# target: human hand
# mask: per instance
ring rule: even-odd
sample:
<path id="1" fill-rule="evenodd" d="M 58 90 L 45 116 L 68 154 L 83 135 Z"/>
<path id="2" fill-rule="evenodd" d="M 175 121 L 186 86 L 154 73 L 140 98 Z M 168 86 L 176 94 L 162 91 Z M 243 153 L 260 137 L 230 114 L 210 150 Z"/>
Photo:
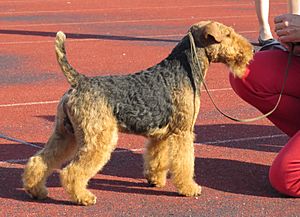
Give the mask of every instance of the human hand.
<path id="1" fill-rule="evenodd" d="M 300 42 L 300 15 L 292 14 L 282 14 L 284 15 L 276 16 L 274 19 L 275 27 L 275 31 L 278 36 L 278 40 L 283 43 L 286 44 L 292 42 Z"/>

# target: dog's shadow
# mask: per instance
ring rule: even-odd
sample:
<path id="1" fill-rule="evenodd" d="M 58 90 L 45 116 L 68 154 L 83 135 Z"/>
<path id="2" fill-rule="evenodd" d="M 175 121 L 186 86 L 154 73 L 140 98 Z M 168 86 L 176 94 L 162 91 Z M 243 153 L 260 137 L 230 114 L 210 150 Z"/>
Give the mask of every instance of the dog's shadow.
<path id="1" fill-rule="evenodd" d="M 202 186 L 220 191 L 237 194 L 268 197 L 281 197 L 281 195 L 274 190 L 269 183 L 268 176 L 269 166 L 259 164 L 243 162 L 234 160 L 230 160 L 210 158 L 201 158 L 195 157 L 195 170 L 196 182 Z M 118 177 L 124 177 L 136 179 L 144 179 L 142 175 L 143 167 L 142 169 L 143 160 L 141 154 L 134 153 L 129 151 L 130 152 L 124 152 L 113 155 L 111 160 L 100 174 Z M 121 191 L 120 186 L 125 188 L 138 187 L 144 187 L 148 185 L 144 183 L 129 183 L 121 181 L 99 180 L 94 180 L 91 186 L 93 188 L 98 188 L 97 186 L 105 185 L 106 188 L 101 187 L 102 190 Z M 153 194 L 172 195 L 178 195 L 175 193 L 169 193 L 164 191 L 160 191 Z M 133 189 L 126 189 L 125 192 L 138 193 L 142 193 Z M 120 163 L 120 159 L 124 159 L 129 159 L 121 165 Z M 115 189 L 115 184 L 119 186 Z M 147 195 L 149 192 L 147 189 Z"/>
<path id="2" fill-rule="evenodd" d="M 1 167 L 0 165 L 0 173 L 2 178 L 0 180 L 0 185 L 2 186 L 0 189 L 0 198 L 11 199 L 35 203 L 37 201 L 31 198 L 27 195 L 22 187 L 22 183 L 21 178 L 23 171 L 23 169 L 19 168 Z M 49 198 L 47 198 L 43 200 L 39 200 L 39 202 L 43 203 L 47 203 L 59 205 L 74 205 L 73 203 L 68 200 L 56 200 L 58 199 L 47 197 Z M 52 187 L 56 187 L 60 186 L 57 174 L 54 174 L 49 177 L 49 181 L 47 185 L 47 186 Z"/>
<path id="3" fill-rule="evenodd" d="M 237 194 L 256 196 L 273 198 L 276 197 L 282 197 L 282 195 L 276 192 L 271 186 L 268 180 L 268 174 L 269 166 L 232 160 L 228 160 L 211 158 L 195 158 L 195 174 L 197 183 L 204 187 L 214 189 L 219 191 Z M 142 174 L 142 163 L 143 165 L 142 155 L 128 151 L 114 154 L 109 162 L 101 172 L 100 179 L 99 176 L 90 180 L 89 189 L 105 191 L 118 192 L 133 194 L 138 194 L 179 197 L 174 187 L 171 191 L 163 189 L 149 187 Z M 0 189 L 0 197 L 30 202 L 36 202 L 27 196 L 22 188 L 21 177 L 24 169 L 16 168 L 6 168 L 0 167 L 0 172 L 4 178 L 0 179 L 0 185 L 8 187 Z M 47 186 L 53 188 L 61 186 L 59 180 L 58 174 L 56 172 L 48 178 Z M 45 203 L 71 205 L 75 205 L 67 200 L 58 200 L 54 198 L 48 198 L 39 202 Z M 128 178 L 138 180 L 136 181 L 127 181 Z M 102 178 L 102 176 L 111 176 L 107 178 Z M 168 186 L 172 181 L 168 179 Z"/>
<path id="4" fill-rule="evenodd" d="M 196 157 L 195 162 L 195 174 L 197 183 L 207 188 L 237 194 L 267 197 L 282 197 L 271 186 L 268 180 L 268 174 L 269 166 L 258 164 L 232 160 L 209 158 L 202 158 Z M 150 188 L 143 176 L 143 158 L 141 153 L 136 153 L 129 150 L 123 150 L 119 148 L 112 155 L 111 159 L 98 176 L 92 179 L 89 184 L 89 188 L 103 191 L 122 192 L 136 194 L 178 196 L 174 187 L 170 191 L 169 187 L 160 189 L 156 188 Z M 205 143 L 202 139 L 201 135 L 205 135 L 205 140 L 208 141 L 213 139 L 218 140 L 222 138 L 224 140 L 238 136 L 241 131 L 247 131 L 249 136 L 256 136 L 263 131 L 273 134 L 278 134 L 278 129 L 268 126 L 246 125 L 208 125 L 206 126 L 196 127 L 196 143 Z M 0 167 L 0 172 L 1 176 L 0 183 L 1 186 L 8 186 L 5 188 L 0 188 L 0 197 L 5 198 L 11 198 L 24 201 L 33 201 L 24 192 L 22 188 L 21 177 L 23 170 L 22 168 Z M 271 146 L 267 145 L 257 145 L 263 143 L 262 140 L 243 143 L 238 142 L 212 143 L 211 145 L 268 152 L 278 152 L 282 147 L 285 142 L 286 138 L 282 138 L 276 139 L 277 143 Z M 0 153 L 13 154 L 21 144 L 0 144 Z M 47 186 L 52 187 L 61 187 L 57 173 L 55 173 L 49 177 Z M 69 201 L 62 201 L 49 198 L 42 202 L 49 203 L 70 205 Z M 53 116 L 47 118 L 48 121 L 53 121 Z M 33 153 L 27 153 L 28 157 Z M 167 184 L 170 186 L 170 179 Z"/>

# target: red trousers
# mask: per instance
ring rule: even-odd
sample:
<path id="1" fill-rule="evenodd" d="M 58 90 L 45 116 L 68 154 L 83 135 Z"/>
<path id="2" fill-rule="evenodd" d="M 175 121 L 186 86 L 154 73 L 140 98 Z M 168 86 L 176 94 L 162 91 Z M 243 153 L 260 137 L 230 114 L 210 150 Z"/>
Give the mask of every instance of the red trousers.
<path id="1" fill-rule="evenodd" d="M 269 172 L 269 178 L 272 186 L 280 192 L 289 196 L 300 197 L 300 110 L 300 57 L 293 56 L 292 63 L 289 72 L 283 96 L 277 110 L 268 117 L 271 122 L 292 138 L 287 143 L 281 150 L 273 162 Z M 243 99 L 264 113 L 269 112 L 275 105 L 281 90 L 288 58 L 288 53 L 280 50 L 265 51 L 257 52 L 249 65 L 249 73 L 243 79 L 235 78 L 230 74 L 230 82 L 235 92 Z"/>

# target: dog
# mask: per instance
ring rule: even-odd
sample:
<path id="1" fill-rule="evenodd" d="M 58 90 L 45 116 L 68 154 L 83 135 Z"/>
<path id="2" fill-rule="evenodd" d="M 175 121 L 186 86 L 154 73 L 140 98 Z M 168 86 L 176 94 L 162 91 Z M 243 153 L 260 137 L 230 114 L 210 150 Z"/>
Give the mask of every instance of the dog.
<path id="1" fill-rule="evenodd" d="M 194 180 L 194 135 L 193 130 L 200 106 L 200 91 L 201 85 L 210 63 L 219 62 L 226 64 L 234 75 L 241 78 L 244 74 L 247 66 L 253 55 L 252 45 L 243 37 L 235 32 L 232 28 L 213 21 L 202 21 L 191 26 L 189 31 L 193 37 L 196 49 L 194 55 L 191 49 L 191 43 L 188 35 L 184 36 L 168 56 L 159 63 L 147 69 L 133 74 L 118 76 L 104 76 L 88 77 L 77 72 L 69 63 L 67 59 L 64 45 L 66 38 L 63 32 L 57 32 L 55 48 L 58 62 L 71 87 L 64 95 L 58 104 L 54 130 L 44 148 L 29 159 L 22 178 L 25 191 L 33 198 L 42 199 L 47 197 L 46 180 L 55 168 L 60 168 L 65 162 L 69 162 L 60 172 L 61 184 L 75 203 L 83 205 L 91 205 L 96 203 L 96 196 L 87 189 L 88 181 L 108 162 L 117 143 L 119 131 L 127 133 L 145 136 L 148 140 L 144 157 L 144 174 L 150 186 L 163 187 L 166 183 L 167 175 L 170 171 L 172 181 L 180 194 L 186 196 L 196 196 L 201 194 L 201 188 Z M 199 61 L 200 65 L 195 64 Z"/>

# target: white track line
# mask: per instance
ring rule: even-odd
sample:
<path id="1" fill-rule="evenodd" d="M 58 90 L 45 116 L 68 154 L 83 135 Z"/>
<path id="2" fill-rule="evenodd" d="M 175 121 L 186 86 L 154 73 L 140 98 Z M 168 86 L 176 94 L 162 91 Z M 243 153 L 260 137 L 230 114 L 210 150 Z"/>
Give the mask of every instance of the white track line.
<path id="1" fill-rule="evenodd" d="M 216 16 L 212 17 L 192 17 L 194 16 L 183 18 L 174 18 L 154 19 L 147 19 L 127 20 L 111 20 L 99 21 L 83 22 L 55 23 L 46 23 L 28 24 L 8 25 L 4 25 L 0 28 L 23 27 L 27 27 L 48 26 L 55 26 L 55 27 L 59 26 L 84 25 L 105 24 L 122 23 L 136 23 L 153 22 L 157 22 L 162 23 L 160 22 L 176 21 L 180 21 L 195 20 L 199 21 L 199 19 L 203 20 L 222 19 L 222 20 L 226 19 L 237 18 L 235 19 L 248 18 L 254 18 L 257 16 L 253 15 L 245 15 L 241 17 L 242 16 L 236 15 L 233 15 L 229 16 L 224 16 L 220 17 Z"/>
<path id="2" fill-rule="evenodd" d="M 247 4 L 243 3 L 241 4 L 222 4 L 210 5 L 212 4 L 206 5 L 192 5 L 184 6 L 186 5 L 178 6 L 166 6 L 138 7 L 129 7 L 131 8 L 125 7 L 106 8 L 94 9 L 89 9 L 69 10 L 56 10 L 50 11 L 52 10 L 46 11 L 18 11 L 0 12 L 0 16 L 2 14 L 7 14 L 11 15 L 18 14 L 25 14 L 52 13 L 56 13 L 54 14 L 61 13 L 75 13 L 80 12 L 78 13 L 87 12 L 92 12 L 111 11 L 130 10 L 130 11 L 137 10 L 151 10 L 164 9 L 162 10 L 171 9 L 180 9 L 201 8 L 218 8 L 222 7 L 222 8 L 226 7 L 230 7 L 230 8 L 234 7 L 239 8 L 237 7 L 250 6 L 254 5 L 250 3 Z M 286 5 L 286 3 L 284 2 L 280 2 L 278 3 L 274 3 L 271 5 Z M 13 1 L 8 1 L 11 2 L 15 2 Z"/>
<path id="3" fill-rule="evenodd" d="M 276 138 L 287 137 L 287 135 L 283 134 L 276 134 L 274 135 L 263 136 L 255 137 L 249 137 L 233 139 L 223 140 L 210 141 L 206 141 L 199 143 L 195 143 L 196 146 L 203 145 L 201 144 L 208 145 L 217 144 L 221 144 L 233 142 L 248 141 L 258 140 L 265 139 L 271 139 Z M 35 148 L 42 149 L 43 147 L 36 145 L 33 144 L 20 139 L 15 138 L 3 135 L 0 134 L 0 138 L 10 141 L 17 142 L 21 144 L 30 146 Z M 119 150 L 115 150 L 116 153 L 131 152 L 135 152 L 144 150 L 144 148 L 140 148 L 138 149 L 133 149 Z"/>
<path id="4" fill-rule="evenodd" d="M 11 0 L 6 1 L 0 0 L 3 2 L 0 2 L 4 4 L 9 3 L 17 3 L 24 2 L 26 3 L 35 2 L 35 3 L 39 0 L 22 0 L 24 1 L 20 0 L 15 0 L 17 1 Z M 52 1 L 53 3 L 53 0 L 40 0 L 40 2 L 47 2 Z"/>
<path id="5" fill-rule="evenodd" d="M 266 136 L 254 137 L 250 137 L 234 139 L 225 140 L 209 141 L 201 143 L 203 144 L 208 144 L 206 145 L 216 144 L 220 144 L 234 142 L 246 141 L 250 141 L 264 139 L 270 139 L 283 137 L 287 137 L 287 135 L 283 134 L 277 134 L 273 135 Z M 201 145 L 198 143 L 196 143 L 196 145 Z"/>
<path id="6" fill-rule="evenodd" d="M 234 142 L 246 141 L 250 141 L 264 139 L 270 139 L 284 137 L 288 137 L 284 134 L 275 134 L 275 135 L 256 137 L 249 137 L 245 138 L 233 139 L 225 140 L 211 141 L 200 143 L 195 143 L 195 146 L 204 145 L 202 144 L 207 145 L 218 144 Z M 28 159 L 10 159 L 8 160 L 0 161 L 0 164 L 9 163 L 22 163 L 27 162 Z M 116 150 L 112 153 L 121 153 L 136 152 L 140 152 L 144 151 L 144 148 L 141 148 L 137 149 L 132 149 L 120 150 Z M 25 141 L 9 137 L 6 136 L 6 138 L 11 138 L 8 140 L 13 141 L 19 141 L 21 144 L 33 146 L 39 149 L 43 148 L 27 142 L 25 142 Z M 0 136 L 1 138 L 1 134 Z"/>
<path id="7" fill-rule="evenodd" d="M 126 7 L 122 8 L 123 7 L 117 8 L 109 8 L 89 9 L 68 10 L 62 10 L 36 11 L 16 11 L 0 12 L 0 15 L 4 15 L 9 14 L 9 15 L 20 14 L 31 14 L 50 13 L 56 13 L 54 14 L 63 13 L 63 14 L 70 13 L 79 13 L 92 12 L 111 11 L 130 10 L 130 11 L 139 10 L 155 10 L 160 9 L 164 10 L 168 9 L 178 9 L 197 8 L 201 8 L 224 7 L 234 7 L 251 6 L 251 4 L 235 4 L 233 5 L 229 4 L 226 4 L 222 5 L 202 5 L 182 6 L 166 6 L 160 7 L 156 6 L 152 7 L 134 7 L 130 8 Z M 275 5 L 284 5 L 287 3 L 278 3 Z"/>
<path id="8" fill-rule="evenodd" d="M 25 141 L 20 139 L 15 138 L 1 134 L 0 133 L 0 138 L 4 139 L 5 140 L 16 142 L 21 144 L 33 147 L 38 149 L 42 149 L 44 147 L 36 145 Z M 116 150 L 113 152 L 119 153 L 131 151 L 134 152 L 143 150 L 143 148 L 139 148 L 141 149 L 132 149 L 120 150 Z"/>
<path id="9" fill-rule="evenodd" d="M 10 107 L 23 106 L 39 105 L 51 104 L 55 104 L 59 102 L 58 100 L 52 100 L 54 101 L 49 101 L 33 102 L 18 103 L 6 104 L 0 104 L 0 108 Z"/>
<path id="10" fill-rule="evenodd" d="M 51 100 L 53 101 L 48 101 L 32 102 L 17 103 L 5 104 L 0 104 L 0 108 L 12 107 L 25 106 L 39 105 L 52 104 L 56 104 L 60 101 L 58 100 Z M 210 89 L 210 92 L 225 91 L 230 91 L 233 89 L 231 88 L 221 88 L 219 89 Z M 201 90 L 201 92 L 206 92 L 203 90 Z"/>

